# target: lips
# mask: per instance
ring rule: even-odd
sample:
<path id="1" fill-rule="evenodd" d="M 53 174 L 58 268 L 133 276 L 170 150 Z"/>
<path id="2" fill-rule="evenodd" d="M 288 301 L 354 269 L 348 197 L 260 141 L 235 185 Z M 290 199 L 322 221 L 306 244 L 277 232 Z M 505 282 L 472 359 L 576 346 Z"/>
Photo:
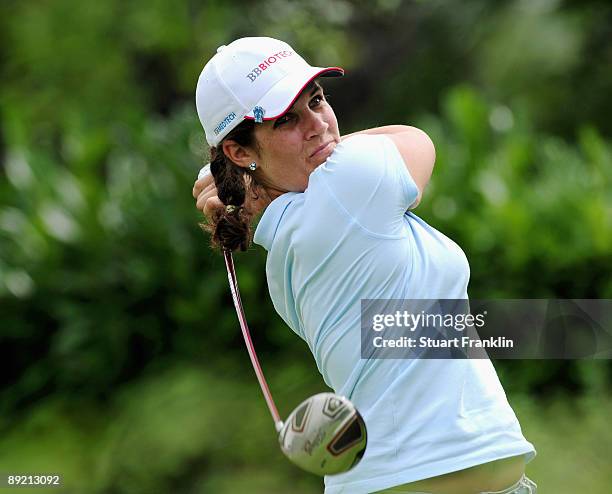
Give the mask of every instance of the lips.
<path id="1" fill-rule="evenodd" d="M 315 150 L 311 155 L 310 157 L 312 158 L 317 156 L 317 155 L 321 154 L 328 149 L 328 148 L 332 143 L 334 141 L 330 141 L 324 144 L 323 144 L 317 148 Z"/>

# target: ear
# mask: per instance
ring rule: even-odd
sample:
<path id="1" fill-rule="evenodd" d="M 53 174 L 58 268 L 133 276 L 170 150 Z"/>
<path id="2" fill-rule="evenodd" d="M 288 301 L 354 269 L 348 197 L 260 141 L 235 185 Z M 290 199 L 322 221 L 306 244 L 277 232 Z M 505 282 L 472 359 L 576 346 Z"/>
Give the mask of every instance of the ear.
<path id="1" fill-rule="evenodd" d="M 222 144 L 222 150 L 227 157 L 233 162 L 239 166 L 244 168 L 248 168 L 249 164 L 257 160 L 258 156 L 251 150 L 245 147 L 240 145 L 235 141 L 231 139 L 227 139 Z"/>

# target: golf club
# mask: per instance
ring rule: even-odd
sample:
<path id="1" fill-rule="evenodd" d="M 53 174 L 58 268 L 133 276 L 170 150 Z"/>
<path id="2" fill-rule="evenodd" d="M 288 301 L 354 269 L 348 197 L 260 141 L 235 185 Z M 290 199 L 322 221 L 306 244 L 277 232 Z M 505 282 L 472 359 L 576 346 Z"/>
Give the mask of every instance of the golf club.
<path id="1" fill-rule="evenodd" d="M 260 386 L 273 419 L 282 451 L 292 462 L 305 470 L 318 475 L 326 475 L 344 472 L 354 467 L 362 459 L 367 443 L 367 433 L 364 420 L 354 406 L 347 398 L 331 393 L 320 393 L 309 398 L 300 404 L 289 416 L 285 423 L 281 420 L 256 354 L 250 335 L 240 297 L 231 250 L 223 249 L 230 288 L 246 346 Z"/>

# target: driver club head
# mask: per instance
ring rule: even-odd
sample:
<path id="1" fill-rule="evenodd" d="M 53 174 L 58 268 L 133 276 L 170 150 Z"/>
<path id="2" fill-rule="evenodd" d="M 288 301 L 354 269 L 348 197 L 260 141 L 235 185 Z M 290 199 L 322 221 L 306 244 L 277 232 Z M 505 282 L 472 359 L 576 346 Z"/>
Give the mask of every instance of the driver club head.
<path id="1" fill-rule="evenodd" d="M 346 472 L 359 463 L 365 451 L 367 443 L 367 434 L 365 422 L 355 407 L 347 398 L 331 393 L 319 393 L 305 400 L 289 415 L 279 432 L 279 442 L 282 451 L 292 462 L 307 471 L 321 476 Z"/>

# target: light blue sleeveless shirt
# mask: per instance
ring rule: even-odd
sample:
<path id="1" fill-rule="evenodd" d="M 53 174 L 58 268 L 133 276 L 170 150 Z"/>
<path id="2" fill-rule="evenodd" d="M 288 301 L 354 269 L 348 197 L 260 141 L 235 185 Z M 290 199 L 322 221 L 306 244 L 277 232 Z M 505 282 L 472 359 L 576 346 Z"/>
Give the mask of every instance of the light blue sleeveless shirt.
<path id="1" fill-rule="evenodd" d="M 382 135 L 356 135 L 340 143 L 328 159 L 310 175 L 308 187 L 304 193 L 286 193 L 274 200 L 262 215 L 253 240 L 268 251 L 266 271 L 269 290 L 275 309 L 290 328 L 306 341 L 325 381 L 335 392 L 350 398 L 364 418 L 368 431 L 368 445 L 362 461 L 349 472 L 325 477 L 325 494 L 363 494 L 459 470 L 503 458 L 524 454 L 527 461 L 535 455 L 534 447 L 524 438 L 490 360 L 360 359 L 360 299 L 468 299 L 469 263 L 458 245 L 406 209 L 417 199 L 418 190 L 392 140 Z"/>

